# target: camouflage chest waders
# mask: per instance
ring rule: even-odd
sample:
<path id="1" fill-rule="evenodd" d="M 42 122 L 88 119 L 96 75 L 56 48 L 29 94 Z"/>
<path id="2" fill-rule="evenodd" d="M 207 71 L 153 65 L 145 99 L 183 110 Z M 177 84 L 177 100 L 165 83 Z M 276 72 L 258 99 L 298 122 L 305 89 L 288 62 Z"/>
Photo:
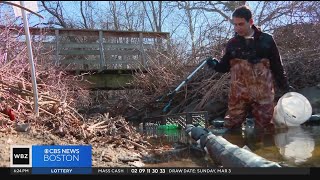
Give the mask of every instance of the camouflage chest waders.
<path id="1" fill-rule="evenodd" d="M 254 64 L 242 59 L 234 59 L 230 60 L 231 83 L 229 95 L 228 110 L 225 119 L 225 128 L 231 128 L 240 127 L 245 120 L 248 110 L 251 109 L 252 113 L 255 118 L 255 124 L 256 128 L 261 129 L 273 130 L 274 126 L 272 122 L 274 107 L 274 92 L 273 77 L 270 68 L 270 63 L 268 59 L 263 58 L 259 62 Z"/>

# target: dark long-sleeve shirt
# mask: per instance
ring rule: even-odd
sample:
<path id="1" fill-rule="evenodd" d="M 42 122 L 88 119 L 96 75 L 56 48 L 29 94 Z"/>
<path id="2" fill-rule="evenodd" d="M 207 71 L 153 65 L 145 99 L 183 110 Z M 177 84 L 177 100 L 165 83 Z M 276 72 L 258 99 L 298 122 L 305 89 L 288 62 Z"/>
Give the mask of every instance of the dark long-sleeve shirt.
<path id="1" fill-rule="evenodd" d="M 278 48 L 274 40 L 272 35 L 262 32 L 258 28 L 253 25 L 252 27 L 255 31 L 253 40 L 249 42 L 243 37 L 237 35 L 229 40 L 227 44 L 225 53 L 218 64 L 216 65 L 215 70 L 219 72 L 225 73 L 230 71 L 230 60 L 236 58 L 242 59 L 246 59 L 250 62 L 255 63 L 259 61 L 259 59 L 266 58 L 270 60 L 270 68 L 273 74 L 275 80 L 278 85 L 281 89 L 287 90 L 289 89 L 289 85 L 286 74 L 285 69 L 284 71 L 282 60 L 278 50 Z"/>

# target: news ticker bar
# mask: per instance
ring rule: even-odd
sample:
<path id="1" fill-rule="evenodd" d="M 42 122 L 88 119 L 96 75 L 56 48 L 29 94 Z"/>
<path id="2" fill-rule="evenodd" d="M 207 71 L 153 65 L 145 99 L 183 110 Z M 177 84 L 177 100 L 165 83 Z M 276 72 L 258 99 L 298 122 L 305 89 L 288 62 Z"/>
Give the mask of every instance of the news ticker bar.
<path id="1" fill-rule="evenodd" d="M 81 174 L 104 175 L 158 175 L 212 175 L 266 175 L 310 175 L 310 168 L 175 168 L 154 168 L 156 167 L 148 168 L 88 168 L 19 168 L 15 167 L 10 169 L 10 175 L 21 175 L 44 174 L 51 174 L 49 175 L 58 174 Z"/>

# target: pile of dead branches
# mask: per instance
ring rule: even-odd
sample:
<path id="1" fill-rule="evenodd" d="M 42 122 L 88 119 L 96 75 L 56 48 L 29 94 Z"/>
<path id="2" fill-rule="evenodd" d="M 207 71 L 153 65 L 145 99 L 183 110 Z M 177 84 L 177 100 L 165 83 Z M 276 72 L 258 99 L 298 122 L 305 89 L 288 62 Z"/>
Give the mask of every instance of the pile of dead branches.
<path id="1" fill-rule="evenodd" d="M 127 142 L 136 147 L 145 148 L 144 146 L 137 143 L 142 142 L 136 131 L 121 117 L 112 118 L 107 115 L 99 117 L 98 115 L 91 119 L 86 119 L 85 115 L 78 113 L 77 106 L 90 106 L 91 100 L 88 91 L 81 89 L 82 85 L 77 83 L 78 76 L 69 75 L 64 71 L 53 64 L 54 60 L 51 52 L 44 51 L 41 41 L 32 43 L 34 56 L 38 94 L 39 115 L 37 118 L 34 113 L 35 106 L 31 75 L 30 65 L 28 59 L 26 44 L 24 41 L 19 41 L 19 38 L 22 34 L 20 29 L 13 31 L 13 29 L 0 29 L 0 96 L 3 101 L 1 102 L 0 123 L 0 128 L 1 132 L 26 131 L 31 127 L 38 132 L 42 132 L 46 131 L 61 137 L 70 137 L 85 140 L 89 142 L 99 141 L 103 138 L 107 138 L 109 142 L 118 140 Z M 9 107 L 12 111 L 14 115 L 14 120 L 10 120 L 8 115 L 2 111 L 5 107 Z"/>
<path id="2" fill-rule="evenodd" d="M 0 65 L 0 95 L 4 100 L 3 104 L 11 108 L 15 116 L 15 120 L 23 122 L 28 121 L 29 123 L 33 122 L 41 124 L 42 123 L 41 119 L 45 117 L 55 117 L 64 114 L 64 119 L 71 119 L 75 121 L 82 120 L 82 116 L 73 108 L 75 102 L 72 97 L 76 97 L 81 90 L 75 93 L 74 89 L 79 86 L 73 81 L 74 77 L 68 75 L 64 72 L 53 66 L 52 59 L 48 52 L 43 52 L 41 49 L 42 45 L 41 42 L 37 42 L 33 43 L 33 49 L 36 73 L 36 77 L 38 93 L 38 100 L 40 117 L 36 118 L 34 115 L 34 99 L 33 88 L 31 82 L 31 68 L 27 53 L 26 42 L 18 40 L 21 35 L 21 28 L 15 31 L 7 29 L 1 29 L 0 34 L 0 39 L 1 43 L 0 48 Z"/>
<path id="3" fill-rule="evenodd" d="M 318 85 L 316 84 L 320 82 L 320 75 L 319 71 L 320 65 L 320 50 L 319 45 L 320 41 L 319 37 L 320 29 L 320 24 L 300 24 L 296 25 L 288 25 L 279 29 L 275 31 L 274 36 L 278 44 L 280 52 L 282 56 L 285 68 L 288 74 L 289 79 L 290 83 L 294 85 L 295 88 L 300 89 L 305 87 Z"/>
<path id="4" fill-rule="evenodd" d="M 126 117 L 141 120 L 143 117 L 148 116 L 158 115 L 162 113 L 161 111 L 169 100 L 168 97 L 164 97 L 161 102 L 156 100 L 172 91 L 194 70 L 205 57 L 201 58 L 196 62 L 190 65 L 190 64 L 182 59 L 177 58 L 177 56 L 171 54 L 167 56 L 160 54 L 158 57 L 154 57 L 153 65 L 148 69 L 148 73 L 139 73 L 135 74 L 133 84 L 141 90 L 136 92 L 132 96 L 128 96 L 118 103 L 125 109 L 122 112 Z M 223 101 L 227 98 L 228 86 L 230 75 L 228 74 L 219 74 L 208 68 L 206 67 L 198 71 L 192 78 L 174 97 L 171 110 L 168 114 L 173 113 L 183 112 L 187 110 L 192 111 L 202 110 L 208 101 L 214 100 L 217 101 Z"/>
<path id="5" fill-rule="evenodd" d="M 319 25 L 312 25 L 302 28 L 300 27 L 294 28 L 290 26 L 288 30 L 274 35 L 280 51 L 289 82 L 296 90 L 317 85 L 320 81 L 320 52 L 319 45 L 320 41 L 318 37 L 319 33 Z M 123 112 L 128 112 L 133 111 L 140 116 L 133 119 L 140 119 L 146 116 L 151 112 L 150 116 L 161 114 L 161 110 L 165 106 L 169 99 L 164 100 L 162 104 L 155 101 L 159 96 L 164 95 L 173 90 L 190 74 L 197 64 L 186 65 L 188 63 L 182 63 L 184 59 L 171 57 L 178 57 L 173 54 L 169 57 L 158 59 L 155 58 L 155 62 L 159 61 L 165 63 L 154 65 L 152 70 L 149 70 L 147 74 L 137 74 L 133 83 L 139 85 L 141 92 L 137 92 L 134 96 L 126 98 L 122 103 L 123 107 L 128 107 Z M 222 74 L 216 73 L 206 67 L 195 75 L 180 91 L 174 98 L 171 107 L 171 111 L 167 114 L 194 111 L 210 110 L 210 106 L 214 106 L 218 104 L 221 106 L 220 111 L 216 114 L 222 114 L 226 112 L 230 78 L 230 73 Z M 276 97 L 281 96 L 282 92 L 276 89 Z M 135 113 L 128 113 L 129 116 Z M 125 106 L 129 104 L 131 106 Z"/>
<path id="6" fill-rule="evenodd" d="M 92 142 L 101 142 L 110 144 L 111 143 L 124 146 L 129 149 L 136 149 L 140 148 L 141 149 L 146 150 L 148 146 L 152 146 L 148 142 L 144 141 L 141 135 L 137 132 L 136 128 L 129 124 L 124 118 L 120 116 L 114 117 L 109 117 L 109 113 L 103 114 L 105 115 L 94 116 L 94 118 L 89 118 L 86 123 L 82 124 L 79 132 L 73 135 L 81 138 L 79 139 L 84 139 L 91 143 Z"/>

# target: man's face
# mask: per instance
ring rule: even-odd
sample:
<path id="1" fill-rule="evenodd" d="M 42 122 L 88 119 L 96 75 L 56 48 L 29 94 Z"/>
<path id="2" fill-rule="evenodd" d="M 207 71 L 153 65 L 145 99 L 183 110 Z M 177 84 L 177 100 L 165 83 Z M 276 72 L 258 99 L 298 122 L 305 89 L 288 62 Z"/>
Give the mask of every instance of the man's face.
<path id="1" fill-rule="evenodd" d="M 238 35 L 243 36 L 248 36 L 250 34 L 251 30 L 251 25 L 253 24 L 253 20 L 251 18 L 248 23 L 244 18 L 234 17 L 232 18 L 234 27 L 236 33 L 238 33 Z"/>

